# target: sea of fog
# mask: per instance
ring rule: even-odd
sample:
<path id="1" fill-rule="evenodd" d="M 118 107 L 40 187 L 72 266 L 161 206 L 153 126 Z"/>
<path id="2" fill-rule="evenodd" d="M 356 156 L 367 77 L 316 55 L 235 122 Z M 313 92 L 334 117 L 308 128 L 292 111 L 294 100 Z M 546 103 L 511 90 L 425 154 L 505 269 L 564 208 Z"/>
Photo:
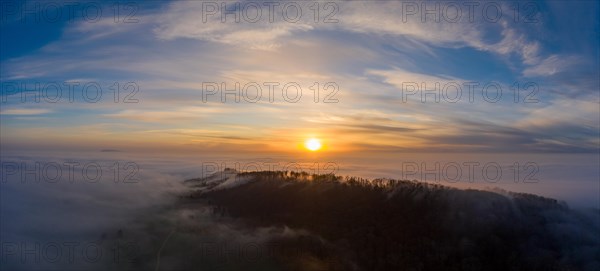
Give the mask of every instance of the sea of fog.
<path id="1" fill-rule="evenodd" d="M 598 154 L 406 154 L 378 153 L 330 156 L 315 153 L 296 157 L 281 155 L 277 156 L 229 155 L 177 155 L 139 154 L 115 151 L 99 151 L 95 152 L 47 153 L 3 152 L 1 158 L 0 220 L 1 266 L 11 270 L 103 270 L 107 261 L 119 261 L 127 256 L 131 249 L 127 244 L 118 241 L 123 228 L 138 217 L 169 207 L 186 188 L 181 182 L 186 179 L 201 177 L 226 168 L 241 170 L 289 170 L 323 174 L 330 173 L 345 176 L 418 180 L 462 188 L 490 189 L 498 188 L 510 191 L 536 194 L 564 201 L 573 208 L 600 208 L 600 160 Z M 99 240 L 111 240 L 112 244 L 97 246 Z"/>

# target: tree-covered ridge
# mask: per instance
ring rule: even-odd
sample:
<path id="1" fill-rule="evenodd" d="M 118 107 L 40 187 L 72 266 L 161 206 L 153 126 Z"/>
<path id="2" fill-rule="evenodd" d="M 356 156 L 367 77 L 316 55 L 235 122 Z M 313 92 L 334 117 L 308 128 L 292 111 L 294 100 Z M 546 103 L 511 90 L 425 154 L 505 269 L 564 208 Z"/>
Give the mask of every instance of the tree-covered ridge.
<path id="1" fill-rule="evenodd" d="M 199 189 L 187 197 L 208 199 L 215 207 L 215 214 L 235 218 L 253 227 L 283 226 L 307 230 L 323 240 L 323 247 L 310 252 L 330 263 L 329 268 L 367 270 L 473 270 L 595 270 L 600 267 L 600 245 L 597 223 L 569 209 L 566 205 L 551 199 L 529 194 L 456 189 L 440 185 L 404 180 L 381 179 L 369 180 L 361 178 L 279 171 L 235 172 L 235 177 L 250 180 L 237 186 L 225 189 Z M 190 181 L 198 189 L 207 178 L 220 179 L 214 176 Z"/>

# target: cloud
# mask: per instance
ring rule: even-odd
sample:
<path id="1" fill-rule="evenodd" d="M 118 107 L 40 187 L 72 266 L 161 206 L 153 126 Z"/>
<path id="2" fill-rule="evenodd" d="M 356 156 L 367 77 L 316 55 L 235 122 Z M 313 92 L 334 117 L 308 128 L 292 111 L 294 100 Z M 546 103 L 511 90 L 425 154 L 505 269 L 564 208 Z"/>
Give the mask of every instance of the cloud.
<path id="1" fill-rule="evenodd" d="M 82 156 L 70 155 L 66 158 L 58 158 L 51 155 L 37 153 L 33 155 L 18 152 L 15 156 L 2 151 L 2 167 L 10 163 L 16 164 L 16 173 L 2 172 L 2 201 L 11 204 L 2 204 L 2 240 L 4 244 L 25 244 L 32 247 L 36 244 L 43 246 L 50 244 L 58 244 L 59 250 L 66 247 L 60 246 L 65 242 L 77 242 L 71 262 L 64 260 L 56 261 L 20 261 L 16 258 L 8 257 L 3 260 L 3 266 L 14 270 L 48 269 L 75 270 L 97 270 L 106 269 L 105 263 L 110 263 L 111 257 L 99 257 L 97 261 L 90 262 L 79 252 L 84 244 L 97 243 L 105 232 L 112 231 L 130 224 L 136 217 L 154 213 L 163 205 L 172 202 L 174 193 L 180 193 L 186 189 L 180 182 L 187 173 L 194 172 L 188 176 L 199 174 L 185 167 L 193 165 L 182 160 L 170 165 L 139 156 L 132 158 L 121 153 L 105 152 L 92 152 Z M 37 166 L 44 168 L 49 165 L 49 170 L 35 174 L 30 172 L 26 177 L 21 176 L 20 172 Z M 98 178 L 92 173 L 85 175 L 83 168 L 87 165 L 92 165 L 89 169 L 93 171 L 99 167 L 102 172 Z M 133 167 L 126 167 L 128 162 L 133 162 Z M 61 173 L 55 176 L 58 167 Z M 120 171 L 115 176 L 113 169 Z M 104 255 L 108 255 L 109 250 L 104 250 Z M 69 171 L 69 164 L 74 167 Z"/>
<path id="2" fill-rule="evenodd" d="M 463 79 L 453 77 L 445 75 L 436 75 L 411 72 L 397 67 L 390 70 L 368 70 L 365 72 L 369 75 L 373 75 L 382 77 L 384 82 L 392 85 L 398 89 L 404 89 L 407 83 L 417 83 L 420 87 L 424 83 L 427 90 L 431 90 L 435 88 L 436 84 L 444 85 L 453 84 L 457 84 L 461 85 L 467 81 Z"/>
<path id="3" fill-rule="evenodd" d="M 495 23 L 485 23 L 484 16 L 461 16 L 458 22 L 437 23 L 433 18 L 423 21 L 423 14 L 409 15 L 404 12 L 405 4 L 414 4 L 414 2 L 393 1 L 372 3 L 361 1 L 334 2 L 339 11 L 334 13 L 337 22 L 333 23 L 315 22 L 311 15 L 305 14 L 295 22 L 286 21 L 284 16 L 273 16 L 273 22 L 266 19 L 270 11 L 268 5 L 260 5 L 262 15 L 257 22 L 248 21 L 245 17 L 236 22 L 231 14 L 218 7 L 215 15 L 207 15 L 205 2 L 176 2 L 169 5 L 165 13 L 160 15 L 157 20 L 159 25 L 153 31 L 159 39 L 170 40 L 181 38 L 197 39 L 253 49 L 275 50 L 292 41 L 301 33 L 309 32 L 338 30 L 372 36 L 376 35 L 380 36 L 391 35 L 399 37 L 406 37 L 426 43 L 430 46 L 453 48 L 469 46 L 478 50 L 488 51 L 507 56 L 514 54 L 519 55 L 527 65 L 538 63 L 540 45 L 510 25 L 508 19 L 503 19 Z M 502 37 L 498 42 L 484 42 L 491 31 Z M 311 7 L 306 3 L 299 3 L 303 10 L 308 11 Z M 480 15 L 484 11 L 477 9 L 474 14 Z M 501 10 L 509 10 L 508 6 L 502 5 Z M 241 8 L 241 17 L 247 9 Z M 429 49 L 421 45 L 422 49 Z"/>
<path id="4" fill-rule="evenodd" d="M 531 39 L 524 33 L 520 33 L 518 29 L 512 26 L 507 19 L 502 19 L 495 23 L 486 23 L 484 16 L 476 16 L 472 18 L 463 15 L 458 22 L 437 23 L 433 18 L 423 20 L 424 16 L 421 12 L 415 16 L 407 16 L 403 10 L 404 6 L 403 2 L 390 1 L 385 3 L 345 2 L 340 4 L 340 23 L 335 26 L 348 31 L 353 31 L 366 34 L 405 36 L 424 42 L 431 46 L 452 48 L 469 47 L 484 51 L 488 51 L 507 57 L 513 54 L 520 56 L 524 63 L 531 65 L 536 63 L 540 52 L 540 44 L 536 41 Z M 496 35 L 500 37 L 498 41 L 486 39 L 491 35 Z M 503 4 L 501 10 L 509 10 L 509 7 Z M 482 11 L 478 9 L 474 13 L 480 15 Z"/>
<path id="5" fill-rule="evenodd" d="M 123 110 L 119 112 L 105 115 L 106 117 L 131 120 L 144 122 L 165 123 L 189 122 L 191 120 L 195 120 L 207 118 L 213 116 L 218 113 L 224 112 L 224 110 L 216 107 L 186 107 L 175 110 L 163 110 L 165 111 L 148 109 L 141 110 L 131 109 Z"/>
<path id="6" fill-rule="evenodd" d="M 404 21 L 401 2 L 338 2 L 337 23 L 314 23 L 308 13 L 294 24 L 277 17 L 272 21 L 234 23 L 231 15 L 226 23 L 222 23 L 218 14 L 203 22 L 200 9 L 203 2 L 184 1 L 162 4 L 148 8 L 142 4 L 138 23 L 130 24 L 114 23 L 110 17 L 96 23 L 78 21 L 68 25 L 59 39 L 28 55 L 3 61 L 1 77 L 13 80 L 17 77 L 34 81 L 55 80 L 72 81 L 76 78 L 93 78 L 98 82 L 135 81 L 140 87 L 137 104 L 113 103 L 109 93 L 106 100 L 96 104 L 55 104 L 49 120 L 68 119 L 72 121 L 60 127 L 50 127 L 57 122 L 29 119 L 50 137 L 64 138 L 64 130 L 76 132 L 86 124 L 97 128 L 79 133 L 88 134 L 141 136 L 149 141 L 147 130 L 154 136 L 168 139 L 172 131 L 199 127 L 215 132 L 181 144 L 222 144 L 248 137 L 262 142 L 291 143 L 292 137 L 279 132 L 285 127 L 300 127 L 293 131 L 302 135 L 313 131 L 326 130 L 348 143 L 366 139 L 387 146 L 412 142 L 423 148 L 440 145 L 467 148 L 469 143 L 452 137 L 473 138 L 473 146 L 480 147 L 483 141 L 474 138 L 482 132 L 459 121 L 466 119 L 515 130 L 525 136 L 535 136 L 539 142 L 575 145 L 574 137 L 586 143 L 586 148 L 597 149 L 597 141 L 590 132 L 599 127 L 592 121 L 585 121 L 586 129 L 577 129 L 566 124 L 597 112 L 596 105 L 577 102 L 598 99 L 589 93 L 597 86 L 597 79 L 592 79 L 597 68 L 579 65 L 583 58 L 578 53 L 553 50 L 507 17 L 496 23 L 485 23 L 480 20 L 451 23 L 422 22 L 419 15 Z M 436 83 L 444 84 L 474 81 L 484 83 L 496 77 L 507 94 L 514 82 L 523 80 L 522 76 L 540 78 L 539 104 L 514 104 L 507 95 L 509 102 L 486 103 L 479 94 L 475 103 L 469 103 L 464 86 L 461 103 L 420 103 L 420 94 L 409 96 L 409 102 L 403 101 L 401 89 L 404 82 L 424 83 L 432 90 Z M 263 88 L 263 99 L 257 103 L 221 103 L 219 94 L 207 103 L 202 102 L 202 82 L 225 82 L 230 89 L 238 83 L 299 82 L 304 90 L 301 103 L 285 102 L 278 87 L 274 103 L 268 101 Z M 339 87 L 338 104 L 314 103 L 314 83 L 336 82 Z M 38 116 L 49 112 L 26 108 L 2 110 L 2 115 Z M 22 143 L 29 130 L 13 126 L 2 135 Z M 507 134 L 490 140 L 496 142 L 532 144 L 519 136 Z M 563 98 L 573 99 L 573 106 L 584 106 L 585 112 L 558 105 L 559 110 L 550 110 Z M 242 129 L 230 130 L 230 126 L 254 128 L 252 132 Z M 557 133 L 556 137 L 541 136 L 541 131 Z M 439 143 L 433 142 L 433 132 L 448 136 L 435 138 Z M 465 61 L 465 68 L 454 65 L 456 61 Z M 500 69 L 507 69 L 507 74 L 496 75 Z M 79 110 L 86 110 L 87 114 L 71 114 Z M 321 91 L 321 100 L 327 92 Z"/>
<path id="7" fill-rule="evenodd" d="M 542 76 L 551 76 L 556 74 L 570 69 L 574 66 L 581 63 L 580 57 L 572 56 L 567 56 L 551 55 L 540 62 L 536 65 L 524 69 L 523 74 L 525 76 L 531 77 Z"/>
<path id="8" fill-rule="evenodd" d="M 51 113 L 53 111 L 46 109 L 36 109 L 18 108 L 14 108 L 12 109 L 7 109 L 0 111 L 0 114 L 7 115 L 39 115 Z"/>
<path id="9" fill-rule="evenodd" d="M 219 14 L 213 15 L 205 15 L 206 3 L 200 2 L 175 2 L 170 4 L 166 12 L 157 18 L 159 26 L 154 28 L 154 32 L 159 39 L 168 40 L 172 40 L 178 38 L 186 38 L 204 40 L 232 45 L 248 47 L 254 49 L 271 50 L 281 46 L 281 40 L 289 37 L 293 34 L 310 30 L 314 28 L 308 24 L 300 23 L 289 23 L 281 20 L 270 22 L 263 20 L 254 23 L 243 20 L 239 23 L 233 23 L 234 18 L 225 14 L 223 10 L 219 8 Z M 268 7 L 261 5 L 261 14 L 268 12 Z M 229 22 L 221 22 L 224 16 L 229 17 Z M 227 3 L 233 5 L 236 3 Z"/>

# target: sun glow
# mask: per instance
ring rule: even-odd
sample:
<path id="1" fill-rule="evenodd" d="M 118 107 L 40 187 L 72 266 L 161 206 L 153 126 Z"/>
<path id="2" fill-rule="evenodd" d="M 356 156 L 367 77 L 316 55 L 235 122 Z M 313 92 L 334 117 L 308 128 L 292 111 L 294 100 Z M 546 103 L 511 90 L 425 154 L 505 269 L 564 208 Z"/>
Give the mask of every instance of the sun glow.
<path id="1" fill-rule="evenodd" d="M 312 138 L 310 139 L 309 139 L 305 142 L 305 146 L 308 150 L 313 151 L 318 151 L 322 146 L 321 142 L 318 139 Z"/>

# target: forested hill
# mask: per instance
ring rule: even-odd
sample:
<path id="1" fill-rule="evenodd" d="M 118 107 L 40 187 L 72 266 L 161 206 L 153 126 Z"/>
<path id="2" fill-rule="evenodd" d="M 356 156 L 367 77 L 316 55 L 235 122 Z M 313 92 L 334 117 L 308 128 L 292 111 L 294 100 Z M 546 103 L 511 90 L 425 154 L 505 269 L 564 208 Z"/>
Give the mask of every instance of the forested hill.
<path id="1" fill-rule="evenodd" d="M 215 215 L 230 217 L 250 227 L 282 226 L 309 231 L 320 242 L 306 251 L 313 257 L 328 263 L 330 269 L 341 270 L 600 270 L 600 241 L 597 209 L 590 215 L 570 210 L 566 205 L 551 199 L 533 195 L 500 191 L 463 190 L 419 182 L 382 179 L 377 180 L 290 172 L 252 172 L 240 173 L 231 171 L 187 182 L 195 190 L 187 198 L 194 200 L 205 200 L 214 206 Z M 287 240 L 295 244 L 299 240 Z"/>

